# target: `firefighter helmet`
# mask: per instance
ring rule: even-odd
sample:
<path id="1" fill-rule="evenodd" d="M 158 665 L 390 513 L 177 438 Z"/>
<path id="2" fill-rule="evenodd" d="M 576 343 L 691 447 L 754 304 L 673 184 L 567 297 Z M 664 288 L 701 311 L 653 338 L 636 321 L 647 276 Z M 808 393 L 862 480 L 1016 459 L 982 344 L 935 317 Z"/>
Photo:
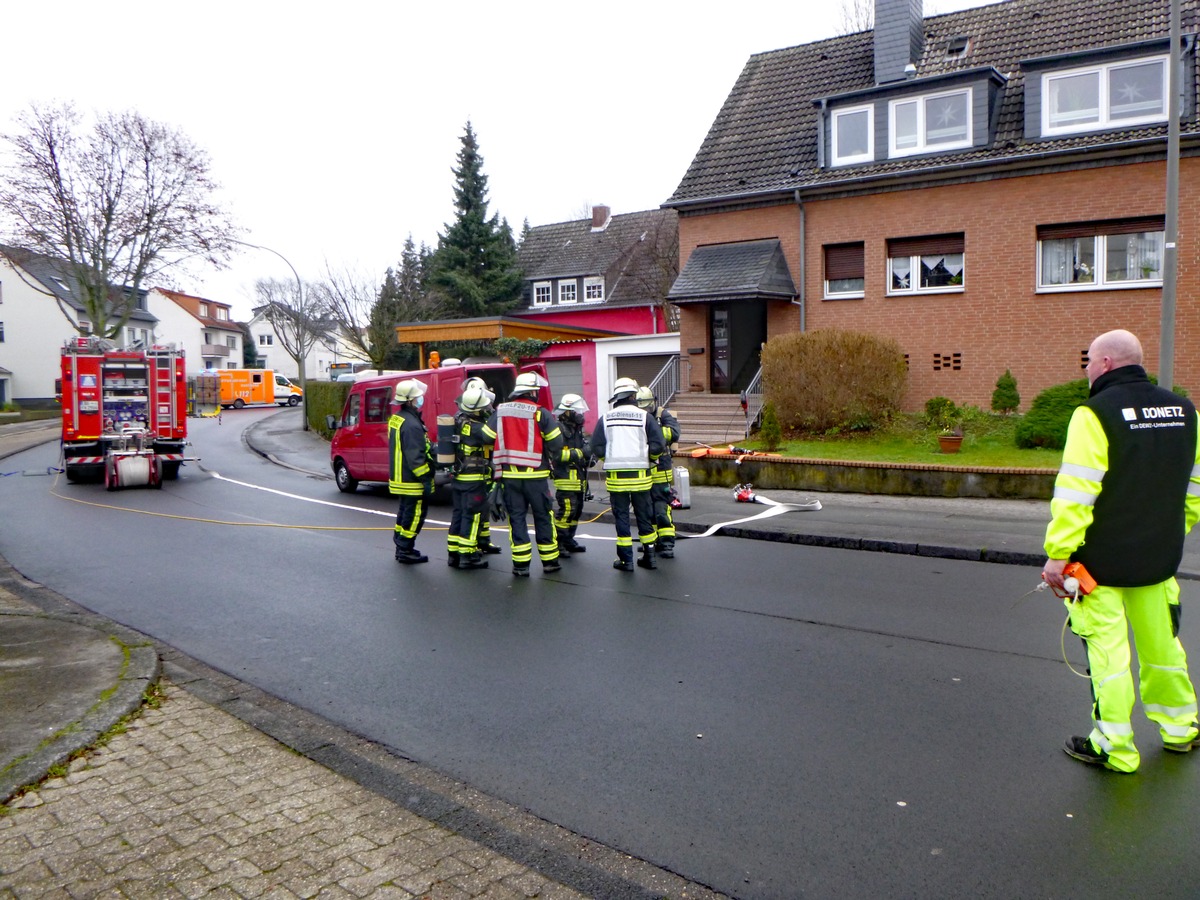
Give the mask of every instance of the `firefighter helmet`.
<path id="1" fill-rule="evenodd" d="M 636 396 L 636 401 L 638 406 L 651 412 L 655 411 L 656 405 L 656 399 L 651 389 L 647 386 L 641 386 L 637 389 Z"/>
<path id="2" fill-rule="evenodd" d="M 423 382 L 415 379 L 406 379 L 397 383 L 394 390 L 394 402 L 402 404 L 414 401 L 426 393 L 427 387 Z"/>
<path id="3" fill-rule="evenodd" d="M 469 383 L 458 400 L 458 405 L 461 410 L 468 413 L 477 413 L 487 409 L 495 401 L 495 396 L 479 379 L 478 383 Z"/>
<path id="4" fill-rule="evenodd" d="M 532 394 L 537 394 L 540 388 L 544 387 L 548 387 L 548 381 L 536 372 L 523 372 L 517 376 L 513 390 L 511 392 L 510 397 L 514 397 Z"/>
<path id="5" fill-rule="evenodd" d="M 610 399 L 610 403 L 614 403 L 618 400 L 636 396 L 639 387 L 637 383 L 633 378 L 623 377 L 617 379 L 613 386 L 613 393 Z"/>
<path id="6" fill-rule="evenodd" d="M 556 409 L 554 414 L 559 415 L 565 412 L 572 412 L 585 413 L 589 411 L 589 407 L 585 400 L 578 394 L 569 393 L 562 396 Z"/>

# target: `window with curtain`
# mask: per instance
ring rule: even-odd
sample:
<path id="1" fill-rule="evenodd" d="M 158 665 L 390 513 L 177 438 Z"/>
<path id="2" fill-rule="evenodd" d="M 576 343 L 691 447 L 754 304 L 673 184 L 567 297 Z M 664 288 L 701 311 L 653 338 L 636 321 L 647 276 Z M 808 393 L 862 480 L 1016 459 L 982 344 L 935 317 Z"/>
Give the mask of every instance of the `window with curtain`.
<path id="1" fill-rule="evenodd" d="M 1079 290 L 1127 287 L 1158 287 L 1162 281 L 1165 219 L 1162 215 L 1118 220 L 1038 226 L 1038 290 L 1043 291 Z"/>
<path id="2" fill-rule="evenodd" d="M 892 239 L 888 241 L 888 295 L 959 292 L 963 290 L 965 281 L 965 239 L 963 233 Z"/>

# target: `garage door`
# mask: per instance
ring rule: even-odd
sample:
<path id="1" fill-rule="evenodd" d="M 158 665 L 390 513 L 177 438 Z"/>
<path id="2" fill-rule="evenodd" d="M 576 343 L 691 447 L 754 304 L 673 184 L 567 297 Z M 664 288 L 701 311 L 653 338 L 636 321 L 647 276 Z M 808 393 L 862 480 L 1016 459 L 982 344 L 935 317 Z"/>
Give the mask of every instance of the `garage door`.
<path id="1" fill-rule="evenodd" d="M 662 369 L 676 354 L 655 354 L 650 355 L 615 357 L 616 378 L 627 377 L 632 378 L 640 385 L 649 385 Z"/>
<path id="2" fill-rule="evenodd" d="M 553 400 L 557 403 L 565 393 L 573 393 L 583 396 L 583 380 L 581 359 L 558 359 L 545 361 Z"/>

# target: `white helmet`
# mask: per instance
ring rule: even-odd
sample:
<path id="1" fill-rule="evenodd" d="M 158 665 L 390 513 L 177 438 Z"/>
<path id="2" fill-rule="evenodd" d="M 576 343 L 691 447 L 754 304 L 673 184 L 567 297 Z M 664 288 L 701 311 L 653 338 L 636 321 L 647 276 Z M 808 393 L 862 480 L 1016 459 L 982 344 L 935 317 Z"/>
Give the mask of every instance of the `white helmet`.
<path id="1" fill-rule="evenodd" d="M 406 379 L 397 383 L 394 390 L 394 402 L 402 404 L 413 401 L 422 396 L 426 393 L 427 387 L 423 382 L 413 379 Z"/>
<path id="2" fill-rule="evenodd" d="M 613 392 L 609 402 L 612 403 L 620 399 L 631 397 L 636 395 L 639 386 L 633 378 L 623 377 L 617 379 L 613 387 Z"/>
<path id="3" fill-rule="evenodd" d="M 492 405 L 496 396 L 485 386 L 481 380 L 475 379 L 476 383 L 469 383 L 457 401 L 460 409 L 465 412 L 471 413 L 483 411 Z"/>
<path id="4" fill-rule="evenodd" d="M 536 372 L 523 372 L 517 376 L 514 387 L 509 397 L 514 397 L 527 394 L 535 394 L 543 387 L 548 387 L 548 381 Z"/>
<path id="5" fill-rule="evenodd" d="M 648 386 L 641 386 L 637 389 L 636 396 L 636 401 L 638 406 L 643 409 L 654 411 L 656 404 L 656 399 L 652 391 Z"/>
<path id="6" fill-rule="evenodd" d="M 585 413 L 589 411 L 589 407 L 585 400 L 578 394 L 569 393 L 562 396 L 555 411 L 555 415 L 560 415 L 565 412 L 572 412 Z"/>

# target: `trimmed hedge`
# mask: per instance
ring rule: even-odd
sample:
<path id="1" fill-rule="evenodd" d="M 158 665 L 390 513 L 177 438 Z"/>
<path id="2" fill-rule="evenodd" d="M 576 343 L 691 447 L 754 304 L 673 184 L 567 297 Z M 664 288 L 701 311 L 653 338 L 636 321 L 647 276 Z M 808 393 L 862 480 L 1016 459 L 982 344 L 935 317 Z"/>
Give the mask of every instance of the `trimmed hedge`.
<path id="1" fill-rule="evenodd" d="M 309 427 L 328 439 L 332 437 L 332 432 L 326 427 L 326 418 L 330 413 L 336 418 L 340 417 L 347 397 L 352 386 L 351 382 L 310 381 L 306 381 L 305 400 Z"/>
<path id="2" fill-rule="evenodd" d="M 1090 388 L 1086 378 L 1047 388 L 1038 395 L 1016 429 L 1015 440 L 1018 447 L 1023 448 L 1044 447 L 1052 449 L 1064 449 L 1068 425 L 1075 408 L 1088 399 Z"/>

